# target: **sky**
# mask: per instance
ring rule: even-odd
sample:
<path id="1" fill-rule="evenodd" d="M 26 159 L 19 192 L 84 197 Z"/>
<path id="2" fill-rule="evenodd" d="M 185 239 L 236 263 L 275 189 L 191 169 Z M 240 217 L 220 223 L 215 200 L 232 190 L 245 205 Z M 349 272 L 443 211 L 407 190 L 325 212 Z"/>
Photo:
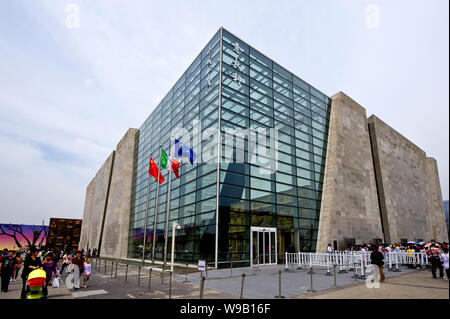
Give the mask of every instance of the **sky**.
<path id="1" fill-rule="evenodd" d="M 6 0 L 0 2 L 0 150 L 0 223 L 42 224 L 53 217 L 82 219 L 86 187 L 129 127 L 139 128 L 217 30 L 222 26 L 329 96 L 342 91 L 366 108 L 368 117 L 373 113 L 437 160 L 443 197 L 449 199 L 449 2 L 445 0 L 415 1 L 316 0 L 276 1 L 113 1 L 109 0 L 83 1 Z"/>

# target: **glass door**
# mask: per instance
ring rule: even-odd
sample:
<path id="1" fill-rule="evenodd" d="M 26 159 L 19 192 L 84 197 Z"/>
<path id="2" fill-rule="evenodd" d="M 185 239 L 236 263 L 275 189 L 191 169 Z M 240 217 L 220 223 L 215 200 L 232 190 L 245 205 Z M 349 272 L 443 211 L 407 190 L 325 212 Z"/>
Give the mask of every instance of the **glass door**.
<path id="1" fill-rule="evenodd" d="M 251 236 L 250 240 L 252 244 L 251 255 L 251 264 L 266 265 L 277 264 L 277 255 L 276 228 L 256 227 L 251 227 Z"/>

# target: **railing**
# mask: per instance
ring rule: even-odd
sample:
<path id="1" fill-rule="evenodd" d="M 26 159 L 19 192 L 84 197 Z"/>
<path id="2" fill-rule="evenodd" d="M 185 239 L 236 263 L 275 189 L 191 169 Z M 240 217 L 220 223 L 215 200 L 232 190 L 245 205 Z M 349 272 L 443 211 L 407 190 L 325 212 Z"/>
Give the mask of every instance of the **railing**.
<path id="1" fill-rule="evenodd" d="M 296 253 L 289 253 L 285 252 L 285 268 L 289 270 L 289 265 L 293 266 L 297 265 L 298 269 L 315 266 L 326 267 L 329 269 L 335 265 L 339 268 L 339 273 L 347 272 L 347 269 L 353 269 L 357 266 L 361 268 L 371 264 L 371 252 L 344 252 L 322 253 L 304 253 L 300 252 Z M 384 253 L 384 262 L 385 266 L 392 270 L 395 264 L 395 268 L 398 272 L 399 265 L 428 265 L 428 259 L 425 252 L 402 252 L 396 252 Z"/>

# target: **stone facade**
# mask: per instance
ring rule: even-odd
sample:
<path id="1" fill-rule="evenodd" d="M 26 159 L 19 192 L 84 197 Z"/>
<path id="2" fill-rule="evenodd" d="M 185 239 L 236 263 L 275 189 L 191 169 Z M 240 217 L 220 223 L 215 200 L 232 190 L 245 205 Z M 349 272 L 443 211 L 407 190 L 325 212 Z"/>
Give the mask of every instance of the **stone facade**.
<path id="1" fill-rule="evenodd" d="M 325 252 L 327 245 L 336 243 L 337 249 L 343 250 L 351 243 L 355 244 L 370 243 L 379 240 L 386 242 L 399 242 L 403 240 L 427 240 L 448 241 L 439 180 L 436 161 L 426 156 L 425 152 L 405 138 L 374 115 L 367 119 L 365 109 L 341 91 L 332 97 L 324 179 L 316 252 Z M 127 258 L 130 223 L 130 208 L 133 189 L 133 173 L 135 169 L 139 130 L 130 128 L 87 187 L 79 248 L 101 248 L 101 256 L 115 258 Z"/>
<path id="2" fill-rule="evenodd" d="M 100 241 L 100 236 L 104 213 L 107 202 L 107 193 L 115 152 L 113 151 L 88 186 L 86 193 L 86 197 L 80 243 L 79 247 L 84 249 L 91 248 L 98 248 Z"/>
<path id="3" fill-rule="evenodd" d="M 347 245 L 353 238 L 356 244 L 364 243 L 383 238 L 372 159 L 370 142 L 365 109 L 343 93 L 339 92 L 332 97 L 327 154 L 318 237 L 317 252 L 325 252 L 328 244 L 337 241 L 337 249 L 345 249 Z"/>
<path id="4" fill-rule="evenodd" d="M 426 161 L 428 185 L 428 212 L 430 215 L 432 225 L 431 228 L 431 238 L 439 242 L 448 242 L 448 231 L 447 231 L 445 215 L 443 206 L 442 195 L 439 178 L 437 163 L 434 158 L 427 157 Z"/>
<path id="5" fill-rule="evenodd" d="M 83 223 L 80 237 L 79 248 L 84 248 L 91 247 L 93 246 L 89 246 L 90 230 L 91 228 L 89 227 L 92 214 L 92 211 L 94 194 L 95 176 L 88 185 L 86 190 L 85 201 L 83 216 Z"/>
<path id="6" fill-rule="evenodd" d="M 427 241 L 433 239 L 444 241 L 445 231 L 441 231 L 445 226 L 440 187 L 435 160 L 426 157 L 426 153 L 373 114 L 368 120 L 370 130 L 374 161 L 380 202 L 381 214 L 383 223 L 386 242 L 398 242 L 406 240 L 422 240 Z"/>
<path id="7" fill-rule="evenodd" d="M 102 239 L 101 256 L 115 258 L 127 258 L 130 215 L 130 208 L 132 191 L 133 169 L 136 142 L 138 131 L 137 129 L 129 129 L 117 146 L 115 153 L 115 158 L 110 187 L 108 204 L 106 213 Z"/>

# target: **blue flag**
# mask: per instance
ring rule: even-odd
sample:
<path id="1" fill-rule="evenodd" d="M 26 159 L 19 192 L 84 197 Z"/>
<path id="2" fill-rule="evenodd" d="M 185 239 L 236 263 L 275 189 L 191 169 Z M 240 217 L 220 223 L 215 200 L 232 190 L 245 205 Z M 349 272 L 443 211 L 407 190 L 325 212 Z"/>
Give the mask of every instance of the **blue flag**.
<path id="1" fill-rule="evenodd" d="M 175 149 L 175 157 L 185 157 L 189 158 L 191 165 L 195 161 L 196 157 L 196 152 L 191 148 L 184 144 L 179 140 L 175 139 L 174 143 Z"/>

